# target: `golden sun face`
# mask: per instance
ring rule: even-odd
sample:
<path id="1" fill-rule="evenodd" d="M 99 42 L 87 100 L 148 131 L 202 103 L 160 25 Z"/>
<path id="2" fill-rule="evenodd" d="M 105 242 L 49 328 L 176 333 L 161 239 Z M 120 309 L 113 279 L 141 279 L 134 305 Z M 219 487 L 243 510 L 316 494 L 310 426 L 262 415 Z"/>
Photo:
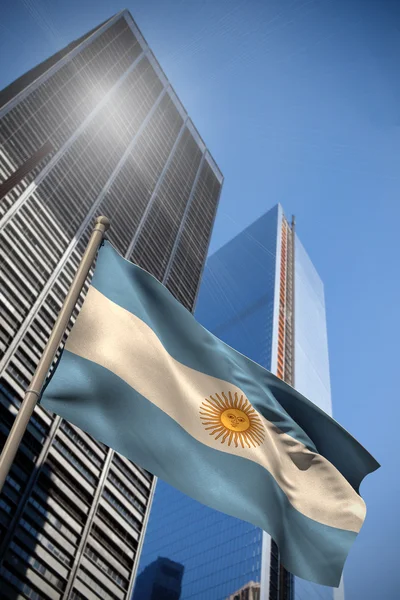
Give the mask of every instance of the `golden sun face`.
<path id="1" fill-rule="evenodd" d="M 233 442 L 237 448 L 240 443 L 243 449 L 246 443 L 249 448 L 258 446 L 263 442 L 264 436 L 264 431 L 261 420 L 246 398 L 242 394 L 239 400 L 238 394 L 226 393 L 222 392 L 220 395 L 216 393 L 203 401 L 200 410 L 200 417 L 205 428 L 211 436 L 215 436 L 215 440 L 220 439 L 221 444 L 227 442 L 229 447 Z"/>

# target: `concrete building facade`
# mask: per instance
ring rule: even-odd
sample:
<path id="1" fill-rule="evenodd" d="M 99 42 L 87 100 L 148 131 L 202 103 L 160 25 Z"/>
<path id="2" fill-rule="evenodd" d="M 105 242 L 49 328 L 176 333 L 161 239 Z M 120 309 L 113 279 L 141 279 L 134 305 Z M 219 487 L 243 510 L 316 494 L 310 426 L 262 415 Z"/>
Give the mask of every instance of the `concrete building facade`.
<path id="1" fill-rule="evenodd" d="M 121 254 L 145 268 L 163 282 L 187 309 L 193 310 L 223 181 L 223 176 L 128 11 L 122 11 L 10 84 L 0 94 L 0 186 L 5 193 L 0 198 L 0 448 L 5 440 L 85 248 L 96 217 L 104 213 L 112 222 L 107 236 Z M 138 558 L 153 491 L 153 476 L 66 422 L 37 406 L 0 498 L 0 585 L 2 598 L 122 600 L 131 596 Z M 71 327 L 83 302 L 86 286 L 70 322 Z"/>

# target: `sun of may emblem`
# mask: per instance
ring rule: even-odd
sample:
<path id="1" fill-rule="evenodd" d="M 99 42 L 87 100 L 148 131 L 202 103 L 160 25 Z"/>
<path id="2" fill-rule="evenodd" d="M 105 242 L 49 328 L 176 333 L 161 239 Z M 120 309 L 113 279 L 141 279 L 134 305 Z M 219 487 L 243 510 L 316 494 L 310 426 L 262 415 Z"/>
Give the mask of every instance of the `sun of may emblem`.
<path id="1" fill-rule="evenodd" d="M 245 443 L 249 448 L 258 446 L 263 442 L 264 436 L 264 431 L 261 420 L 256 412 L 252 407 L 247 399 L 243 395 L 239 398 L 237 392 L 233 395 L 230 391 L 227 395 L 223 391 L 220 395 L 216 393 L 205 399 L 200 408 L 200 417 L 205 428 L 216 440 L 220 439 L 221 444 L 227 442 L 229 447 L 233 442 L 237 448 L 239 442 L 244 449 Z"/>

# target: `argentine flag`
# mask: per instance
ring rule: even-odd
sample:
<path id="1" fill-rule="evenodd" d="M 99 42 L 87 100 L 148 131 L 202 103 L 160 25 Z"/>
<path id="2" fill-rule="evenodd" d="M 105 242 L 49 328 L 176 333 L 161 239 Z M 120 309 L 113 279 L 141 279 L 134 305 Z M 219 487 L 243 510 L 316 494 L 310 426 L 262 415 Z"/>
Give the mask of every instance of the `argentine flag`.
<path id="1" fill-rule="evenodd" d="M 346 556 L 364 521 L 366 509 L 358 488 L 364 476 L 380 467 L 374 458 L 339 424 L 291 387 L 260 366 L 228 346 L 200 325 L 188 311 L 174 299 L 170 292 L 150 274 L 121 257 L 108 241 L 99 250 L 95 273 L 82 309 L 69 336 L 60 361 L 41 398 L 42 406 L 66 419 L 126 457 L 195 499 L 213 508 L 251 523 L 269 533 L 278 545 L 284 567 L 296 576 L 324 585 L 338 587 Z"/>

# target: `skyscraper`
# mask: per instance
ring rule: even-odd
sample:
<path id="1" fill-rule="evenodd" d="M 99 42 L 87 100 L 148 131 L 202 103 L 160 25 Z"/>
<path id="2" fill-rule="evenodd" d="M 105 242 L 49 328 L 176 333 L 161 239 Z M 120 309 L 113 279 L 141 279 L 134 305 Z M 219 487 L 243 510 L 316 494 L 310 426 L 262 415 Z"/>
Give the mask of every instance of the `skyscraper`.
<path id="1" fill-rule="evenodd" d="M 147 269 L 166 285 L 189 311 L 194 306 L 223 179 L 220 171 L 129 13 L 124 10 L 13 82 L 0 93 L 0 237 L 0 448 L 6 437 L 75 272 L 97 215 L 104 214 L 111 219 L 109 238 L 122 255 Z M 98 598 L 102 600 L 130 598 L 153 486 L 153 477 L 67 422 L 45 412 L 39 405 L 34 414 L 0 498 L 0 585 L 2 598 L 69 599 Z M 71 321 L 77 316 L 82 297 Z"/>
<path id="2" fill-rule="evenodd" d="M 146 567 L 136 579 L 134 597 L 137 600 L 180 600 L 181 592 L 181 586 L 184 568 L 180 563 L 177 563 L 166 558 L 159 557 L 158 559 Z"/>
<path id="3" fill-rule="evenodd" d="M 324 293 L 323 284 L 294 230 L 294 223 L 287 222 L 281 206 L 277 205 L 212 255 L 207 261 L 196 309 L 196 317 L 206 327 L 229 345 L 278 375 L 330 414 L 331 410 L 330 383 Z M 140 570 L 159 554 L 182 563 L 185 567 L 181 600 L 226 600 L 242 590 L 246 593 L 250 582 L 260 583 L 260 600 L 329 600 L 343 598 L 342 593 L 292 577 L 280 564 L 278 549 L 269 536 L 256 527 L 208 508 L 185 496 L 162 481 L 158 481 L 141 559 Z"/>

